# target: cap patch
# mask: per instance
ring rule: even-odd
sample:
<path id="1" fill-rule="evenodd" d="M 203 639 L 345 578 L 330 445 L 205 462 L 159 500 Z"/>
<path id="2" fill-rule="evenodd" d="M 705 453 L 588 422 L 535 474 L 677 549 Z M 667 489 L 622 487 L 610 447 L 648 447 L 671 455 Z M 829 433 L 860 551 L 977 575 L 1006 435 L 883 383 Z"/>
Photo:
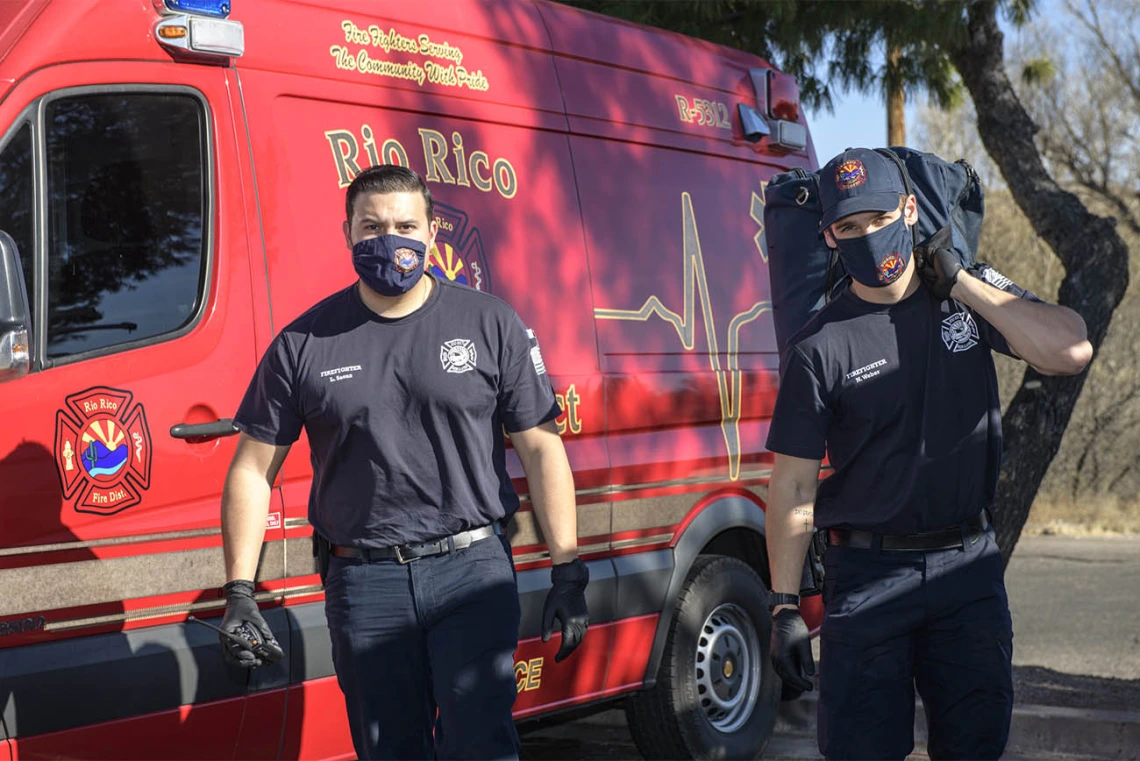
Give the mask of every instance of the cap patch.
<path id="1" fill-rule="evenodd" d="M 905 268 L 905 263 L 901 256 L 896 253 L 892 253 L 885 258 L 879 265 L 878 270 L 878 278 L 883 284 L 888 284 L 896 280 L 902 273 Z"/>
<path id="2" fill-rule="evenodd" d="M 839 165 L 836 170 L 836 185 L 841 190 L 851 190 L 865 184 L 867 180 L 866 170 L 862 162 L 858 160 L 848 160 Z"/>
<path id="3" fill-rule="evenodd" d="M 403 247 L 395 250 L 394 254 L 395 268 L 404 275 L 416 269 L 419 264 L 419 258 L 417 253 L 411 248 Z"/>

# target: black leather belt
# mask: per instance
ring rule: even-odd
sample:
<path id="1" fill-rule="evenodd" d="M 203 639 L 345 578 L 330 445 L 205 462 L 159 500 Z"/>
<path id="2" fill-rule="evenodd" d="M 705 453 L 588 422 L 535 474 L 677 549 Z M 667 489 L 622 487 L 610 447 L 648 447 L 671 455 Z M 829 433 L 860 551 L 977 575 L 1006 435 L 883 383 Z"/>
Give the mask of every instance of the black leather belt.
<path id="1" fill-rule="evenodd" d="M 963 548 L 964 528 L 970 544 L 975 543 L 989 526 L 989 519 L 984 511 L 963 524 L 935 531 L 904 535 L 892 535 L 878 534 L 868 531 L 849 529 L 828 529 L 828 541 L 830 545 L 863 549 L 875 548 L 877 538 L 882 551 L 921 552 Z"/>
<path id="2" fill-rule="evenodd" d="M 331 555 L 343 558 L 362 558 L 370 562 L 380 560 L 396 560 L 403 565 L 420 558 L 444 554 L 467 548 L 476 542 L 501 533 L 499 523 L 489 525 L 462 532 L 430 542 L 413 544 L 407 544 L 381 548 L 365 548 L 337 545 L 331 545 Z"/>

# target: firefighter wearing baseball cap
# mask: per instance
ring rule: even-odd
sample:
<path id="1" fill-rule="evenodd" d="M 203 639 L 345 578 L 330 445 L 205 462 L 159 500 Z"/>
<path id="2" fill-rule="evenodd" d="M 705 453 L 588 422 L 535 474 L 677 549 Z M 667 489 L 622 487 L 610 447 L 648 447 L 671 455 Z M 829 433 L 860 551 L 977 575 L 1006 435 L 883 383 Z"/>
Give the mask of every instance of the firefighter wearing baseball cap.
<path id="1" fill-rule="evenodd" d="M 1001 459 L 1001 411 L 992 351 L 1021 358 L 1043 374 L 1077 374 L 1092 357 L 1083 319 L 1069 309 L 1044 303 L 984 264 L 965 270 L 953 250 L 933 249 L 916 262 L 914 229 L 920 213 L 896 162 L 872 149 L 848 149 L 820 169 L 821 226 L 828 245 L 835 249 L 852 282 L 789 341 L 767 444 L 775 454 L 767 513 L 774 620 L 770 658 L 784 681 L 811 690 L 814 665 L 808 632 L 797 608 L 800 577 L 813 526 L 826 530 L 824 617 L 820 634 L 819 748 L 828 759 L 903 759 L 912 749 L 916 690 L 921 695 L 928 719 L 931 758 L 997 759 L 1004 750 L 1012 711 L 1012 626 L 1003 578 L 1004 568 L 989 520 Z M 835 472 L 820 483 L 820 464 L 826 453 Z"/>

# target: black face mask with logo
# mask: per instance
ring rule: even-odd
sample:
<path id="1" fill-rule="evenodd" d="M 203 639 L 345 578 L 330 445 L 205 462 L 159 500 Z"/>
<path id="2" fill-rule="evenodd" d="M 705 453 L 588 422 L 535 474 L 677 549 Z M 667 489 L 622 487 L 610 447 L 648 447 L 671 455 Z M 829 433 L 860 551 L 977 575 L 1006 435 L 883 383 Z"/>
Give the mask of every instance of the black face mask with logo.
<path id="1" fill-rule="evenodd" d="M 388 234 L 362 240 L 353 246 L 352 253 L 354 269 L 365 285 L 382 296 L 393 297 L 405 293 L 415 286 L 424 273 L 427 249 L 424 243 L 415 239 L 393 234 Z"/>
<path id="2" fill-rule="evenodd" d="M 888 286 L 898 280 L 903 274 L 912 255 L 913 243 L 911 232 L 901 215 L 898 220 L 881 229 L 861 237 L 835 240 L 840 258 L 846 270 L 854 280 L 868 287 L 877 288 Z"/>

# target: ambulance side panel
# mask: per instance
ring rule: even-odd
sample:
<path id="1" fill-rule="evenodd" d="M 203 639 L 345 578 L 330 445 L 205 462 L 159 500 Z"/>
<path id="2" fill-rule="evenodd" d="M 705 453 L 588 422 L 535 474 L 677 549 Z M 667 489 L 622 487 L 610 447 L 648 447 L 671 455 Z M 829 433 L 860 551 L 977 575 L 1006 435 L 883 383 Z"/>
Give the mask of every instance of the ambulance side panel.
<path id="1" fill-rule="evenodd" d="M 611 673 L 628 668 L 627 678 L 654 678 L 678 590 L 694 557 L 721 532 L 740 527 L 752 532 L 762 555 L 763 510 L 772 458 L 764 445 L 778 384 L 778 357 L 773 331 L 763 218 L 765 182 L 775 173 L 813 164 L 812 151 L 776 154 L 768 144 L 743 140 L 737 105 L 758 105 L 748 70 L 768 65 L 755 57 L 670 34 L 646 35 L 641 28 L 542 2 L 565 102 L 592 278 L 601 367 L 605 384 L 607 431 L 614 493 L 612 542 L 629 554 L 618 573 L 619 616 L 628 607 L 649 607 L 664 613 L 656 624 L 652 657 L 611 665 Z M 661 568 L 648 588 L 638 568 Z"/>

